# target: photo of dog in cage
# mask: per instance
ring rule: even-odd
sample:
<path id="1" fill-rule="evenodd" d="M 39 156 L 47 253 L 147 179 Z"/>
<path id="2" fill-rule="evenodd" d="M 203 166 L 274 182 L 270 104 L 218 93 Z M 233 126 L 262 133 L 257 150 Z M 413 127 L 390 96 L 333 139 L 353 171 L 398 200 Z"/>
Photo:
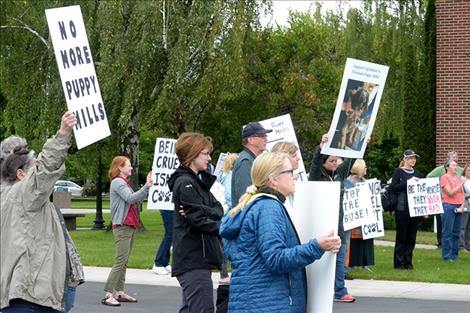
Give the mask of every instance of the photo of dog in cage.
<path id="1" fill-rule="evenodd" d="M 364 143 L 370 119 L 372 114 L 379 85 L 374 83 L 359 81 L 349 79 L 347 85 L 340 114 L 331 146 L 333 148 L 345 150 L 349 149 L 359 151 Z"/>

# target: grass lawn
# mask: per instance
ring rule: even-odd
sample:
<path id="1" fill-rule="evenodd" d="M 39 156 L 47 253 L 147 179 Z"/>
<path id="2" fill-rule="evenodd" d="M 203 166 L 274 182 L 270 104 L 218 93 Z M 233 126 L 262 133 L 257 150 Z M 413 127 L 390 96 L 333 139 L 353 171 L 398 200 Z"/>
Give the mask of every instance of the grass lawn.
<path id="1" fill-rule="evenodd" d="M 373 272 L 357 270 L 351 271 L 351 275 L 355 278 L 364 279 L 410 281 L 445 283 L 470 284 L 470 253 L 461 253 L 458 262 L 444 262 L 441 258 L 441 250 L 427 250 L 415 249 L 413 261 L 415 267 L 414 271 L 393 270 L 393 247 L 387 247 L 375 246 L 375 266 L 370 267 Z M 150 269 L 153 264 L 156 252 L 163 234 L 163 227 L 159 211 L 149 210 L 144 209 L 141 215 L 146 230 L 138 233 L 135 239 L 134 247 L 128 264 L 130 268 Z M 71 235 L 80 253 L 83 263 L 88 266 L 94 266 L 111 267 L 114 260 L 114 243 L 112 233 L 101 230 L 87 230 L 72 231 Z M 436 241 L 434 233 L 418 231 L 417 243 L 434 245 Z M 94 214 L 87 214 L 84 218 L 77 218 L 77 228 L 89 228 L 93 227 Z M 94 200 L 89 201 L 81 199 L 77 201 L 73 199 L 72 208 L 95 208 Z M 379 240 L 394 241 L 395 231 L 386 229 L 385 236 Z M 111 214 L 104 214 L 103 219 L 109 224 Z M 109 200 L 104 200 L 103 209 L 109 208 Z"/>

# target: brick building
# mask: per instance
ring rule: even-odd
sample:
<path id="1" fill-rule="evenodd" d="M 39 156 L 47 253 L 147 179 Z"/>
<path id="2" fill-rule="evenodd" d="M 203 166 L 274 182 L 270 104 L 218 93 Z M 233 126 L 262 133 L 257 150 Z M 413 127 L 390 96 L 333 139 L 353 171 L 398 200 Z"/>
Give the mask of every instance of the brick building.
<path id="1" fill-rule="evenodd" d="M 459 153 L 459 165 L 470 164 L 470 0 L 436 0 L 436 27 L 437 39 L 436 56 L 436 161 L 438 165 L 443 164 L 448 151 L 455 150 Z"/>

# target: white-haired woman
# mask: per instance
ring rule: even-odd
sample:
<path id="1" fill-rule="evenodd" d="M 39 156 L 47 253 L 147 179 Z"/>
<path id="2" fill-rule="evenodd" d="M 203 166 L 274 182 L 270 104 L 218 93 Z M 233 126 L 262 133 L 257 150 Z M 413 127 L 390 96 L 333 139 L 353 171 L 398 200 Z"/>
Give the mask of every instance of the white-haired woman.
<path id="1" fill-rule="evenodd" d="M 312 240 L 305 244 L 300 244 L 298 237 L 285 209 L 284 203 L 287 196 L 295 191 L 295 183 L 296 177 L 291 163 L 287 154 L 269 152 L 258 156 L 253 163 L 251 174 L 253 184 L 241 198 L 239 204 L 225 216 L 222 222 L 220 233 L 224 241 L 225 251 L 232 265 L 232 273 L 228 308 L 231 313 L 244 312 L 305 312 L 307 288 L 305 266 L 320 258 L 326 251 L 337 252 L 341 244 L 339 237 L 334 235 L 332 230 L 328 235 Z"/>

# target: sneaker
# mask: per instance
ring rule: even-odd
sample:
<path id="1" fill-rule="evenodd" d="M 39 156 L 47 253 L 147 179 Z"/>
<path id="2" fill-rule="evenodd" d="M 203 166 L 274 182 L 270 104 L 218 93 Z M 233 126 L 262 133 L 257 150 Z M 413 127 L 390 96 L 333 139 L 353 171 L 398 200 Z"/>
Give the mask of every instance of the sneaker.
<path id="1" fill-rule="evenodd" d="M 349 294 L 347 293 L 340 298 L 335 298 L 334 301 L 337 302 L 342 302 L 351 303 L 355 302 L 356 299 Z"/>
<path id="2" fill-rule="evenodd" d="M 165 267 L 158 267 L 154 265 L 153 264 L 152 272 L 158 275 L 168 275 L 169 273 L 166 269 Z"/>
<path id="3" fill-rule="evenodd" d="M 167 270 L 168 273 L 171 273 L 172 272 L 172 268 L 171 265 L 166 265 L 168 266 L 164 267 L 166 271 Z"/>

